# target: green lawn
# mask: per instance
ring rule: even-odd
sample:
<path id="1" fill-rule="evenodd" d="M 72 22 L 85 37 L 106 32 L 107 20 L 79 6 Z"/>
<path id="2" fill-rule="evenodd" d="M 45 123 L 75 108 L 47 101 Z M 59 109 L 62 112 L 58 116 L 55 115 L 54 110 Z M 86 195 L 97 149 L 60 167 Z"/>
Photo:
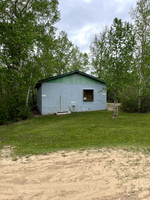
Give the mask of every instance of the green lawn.
<path id="1" fill-rule="evenodd" d="M 150 150 L 150 113 L 146 114 L 129 114 L 120 112 L 118 117 L 116 119 L 112 119 L 112 113 L 107 111 L 99 111 L 97 112 L 91 112 L 77 113 L 69 115 L 63 116 L 53 116 L 55 115 L 39 117 L 32 118 L 28 120 L 13 124 L 4 126 L 0 126 L 0 149 L 7 145 L 15 146 L 15 152 L 20 155 L 33 154 L 38 154 L 67 149 L 77 149 L 93 147 L 116 147 L 120 146 L 127 147 L 143 147 Z"/>

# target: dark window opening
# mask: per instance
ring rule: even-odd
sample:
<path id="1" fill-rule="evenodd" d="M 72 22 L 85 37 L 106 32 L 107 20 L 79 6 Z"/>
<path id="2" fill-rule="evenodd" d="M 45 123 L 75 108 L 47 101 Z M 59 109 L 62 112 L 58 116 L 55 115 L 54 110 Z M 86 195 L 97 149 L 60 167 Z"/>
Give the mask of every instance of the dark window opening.
<path id="1" fill-rule="evenodd" d="M 89 102 L 93 101 L 94 98 L 93 97 L 94 91 L 92 90 L 83 90 L 83 101 L 85 102 Z"/>

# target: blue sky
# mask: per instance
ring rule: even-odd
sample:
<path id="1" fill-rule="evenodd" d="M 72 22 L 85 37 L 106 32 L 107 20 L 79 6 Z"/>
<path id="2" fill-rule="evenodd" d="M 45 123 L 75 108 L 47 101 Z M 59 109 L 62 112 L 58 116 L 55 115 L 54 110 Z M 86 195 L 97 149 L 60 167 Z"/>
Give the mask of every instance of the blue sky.
<path id="1" fill-rule="evenodd" d="M 62 30 L 66 31 L 70 40 L 74 42 L 80 49 L 80 50 L 88 52 L 89 48 L 89 46 L 95 34 L 97 34 L 101 32 L 106 25 L 109 26 L 112 24 L 113 20 L 115 17 L 120 18 L 124 21 L 130 21 L 131 23 L 131 19 L 129 13 L 131 9 L 131 8 L 135 8 L 137 0 L 59 0 L 59 8 L 61 15 L 61 19 L 56 25 L 58 29 L 59 33 Z"/>

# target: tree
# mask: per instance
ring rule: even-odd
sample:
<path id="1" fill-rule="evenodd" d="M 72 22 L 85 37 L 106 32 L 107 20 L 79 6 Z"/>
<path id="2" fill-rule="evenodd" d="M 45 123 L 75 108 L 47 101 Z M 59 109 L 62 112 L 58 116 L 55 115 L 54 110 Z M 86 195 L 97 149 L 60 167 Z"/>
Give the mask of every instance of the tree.
<path id="1" fill-rule="evenodd" d="M 45 40 L 49 40 L 50 37 L 53 37 L 54 33 L 54 29 L 53 25 L 59 18 L 59 13 L 57 10 L 58 1 L 40 0 L 41 1 L 25 0 L 20 1 L 16 0 L 3 0 L 0 4 L 1 9 L 0 20 L 0 42 L 2 53 L 2 61 L 6 67 L 15 69 L 16 70 L 21 71 L 23 67 L 26 63 L 30 56 L 35 53 L 35 47 L 40 47 Z"/>
<path id="2" fill-rule="evenodd" d="M 53 65 L 55 74 L 59 74 L 69 72 L 67 71 L 78 70 L 86 71 L 87 70 L 88 60 L 88 56 L 86 53 L 82 53 L 77 46 L 73 44 L 73 42 L 68 39 L 68 36 L 66 32 L 62 31 L 61 31 L 56 39 L 55 47 L 53 57 Z"/>
<path id="3" fill-rule="evenodd" d="M 114 103 L 118 102 L 119 96 L 119 92 L 122 92 L 122 90 L 125 86 L 125 85 L 131 81 L 131 78 L 133 66 L 133 57 L 135 41 L 135 36 L 133 32 L 133 28 L 131 24 L 127 22 L 122 22 L 122 20 L 120 19 L 115 18 L 113 22 L 113 23 L 108 30 L 105 29 L 100 35 L 100 37 L 96 36 L 91 46 L 92 55 L 94 52 L 94 57 L 92 57 L 92 63 L 94 63 L 94 66 L 93 66 L 96 70 L 96 72 L 101 73 L 97 75 L 105 80 L 105 81 L 107 85 L 108 89 L 111 94 L 113 94 Z M 117 107 L 116 107 L 114 115 L 117 115 Z"/>
<path id="4" fill-rule="evenodd" d="M 89 69 L 88 64 L 89 66 L 89 58 L 87 53 L 85 52 L 86 53 L 81 52 L 79 48 L 75 45 L 73 45 L 71 53 L 70 66 L 70 70 L 68 71 L 76 70 L 80 70 L 85 72 Z"/>
<path id="5" fill-rule="evenodd" d="M 7 103 L 8 113 L 7 119 L 11 120 L 13 118 L 23 118 L 24 113 L 20 115 L 23 109 L 18 107 L 21 106 L 26 110 L 28 103 L 29 96 L 31 87 L 34 85 L 37 80 L 37 74 L 39 75 L 40 67 L 37 63 L 42 60 L 38 58 L 42 55 L 44 60 L 44 55 L 47 55 L 42 52 L 47 43 L 49 46 L 49 50 L 53 44 L 54 40 L 55 29 L 54 25 L 59 19 L 58 5 L 58 1 L 48 0 L 4 0 L 0 2 L 0 50 L 1 56 L 0 61 L 3 68 L 3 74 L 2 79 L 3 85 L 3 89 L 1 89 L 0 100 L 4 99 L 8 99 Z"/>
<path id="6" fill-rule="evenodd" d="M 73 44 L 68 38 L 68 36 L 66 32 L 62 31 L 61 31 L 58 36 L 57 40 L 56 41 L 55 56 L 56 64 L 55 62 L 56 70 L 56 74 L 66 73 L 64 72 L 68 71 L 69 64 L 71 57 L 71 53 L 73 45 Z"/>
<path id="7" fill-rule="evenodd" d="M 95 35 L 94 39 L 90 47 L 91 55 L 91 61 L 92 67 L 93 67 L 96 74 L 98 75 L 99 79 L 102 79 L 102 81 L 105 77 L 105 73 L 107 68 L 108 54 L 107 44 L 108 38 L 108 27 L 104 27 L 106 28 L 98 35 Z"/>
<path id="8" fill-rule="evenodd" d="M 109 60 L 107 68 L 108 72 L 106 75 L 106 78 L 107 82 L 112 88 L 115 100 L 116 99 L 118 99 L 118 92 L 122 90 L 122 89 L 126 84 L 126 83 L 130 81 L 130 72 L 132 71 L 133 57 L 134 48 L 135 42 L 135 37 L 133 31 L 132 25 L 127 22 L 122 22 L 122 20 L 117 20 L 119 19 L 115 18 L 112 25 L 111 26 L 108 35 L 108 46 Z"/>
<path id="9" fill-rule="evenodd" d="M 146 92 L 150 93 L 148 88 L 150 85 L 150 1 L 148 0 L 138 0 L 137 3 L 136 8 L 131 10 L 131 15 L 134 21 L 134 25 L 136 34 L 136 42 L 137 40 L 136 49 L 136 53 L 135 51 L 136 59 L 136 66 L 135 71 L 137 72 L 138 78 L 137 86 L 139 89 L 139 95 L 138 99 L 139 103 L 139 111 L 141 110 L 142 100 L 142 95 Z"/>

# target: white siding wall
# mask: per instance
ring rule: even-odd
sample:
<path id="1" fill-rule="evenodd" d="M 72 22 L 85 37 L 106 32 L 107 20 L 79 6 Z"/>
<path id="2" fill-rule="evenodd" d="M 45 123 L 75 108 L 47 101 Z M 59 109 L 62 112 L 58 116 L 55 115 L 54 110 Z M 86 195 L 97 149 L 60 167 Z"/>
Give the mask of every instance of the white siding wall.
<path id="1" fill-rule="evenodd" d="M 43 82 L 41 86 L 42 86 L 42 90 L 40 89 L 41 87 L 38 89 L 38 108 L 41 113 L 41 114 L 45 115 L 47 114 L 51 114 L 55 112 L 59 112 L 60 110 L 60 95 L 62 99 L 62 111 L 68 111 L 72 109 L 72 105 L 75 104 L 75 110 L 76 112 L 83 111 L 87 111 L 102 110 L 106 109 L 106 91 L 102 89 L 106 88 L 106 85 L 99 82 L 96 84 L 71 84 L 59 83 Z M 84 102 L 83 99 L 83 90 L 85 89 L 93 89 L 94 91 L 94 101 L 92 102 Z"/>

